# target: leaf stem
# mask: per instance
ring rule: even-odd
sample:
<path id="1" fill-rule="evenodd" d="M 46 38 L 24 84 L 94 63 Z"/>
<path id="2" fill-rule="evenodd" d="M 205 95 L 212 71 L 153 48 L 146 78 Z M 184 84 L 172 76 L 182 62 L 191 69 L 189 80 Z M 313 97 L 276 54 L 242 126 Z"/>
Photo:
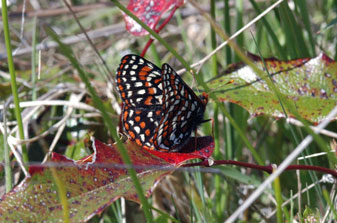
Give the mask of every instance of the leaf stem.
<path id="1" fill-rule="evenodd" d="M 158 33 L 162 30 L 171 19 L 175 12 L 178 8 L 176 4 L 170 14 L 159 27 L 155 29 L 155 32 Z M 141 54 L 140 53 L 141 58 L 142 56 L 143 58 L 146 53 L 148 49 L 151 45 L 153 43 L 154 39 L 150 37 L 150 38 L 146 44 Z"/>
<path id="2" fill-rule="evenodd" d="M 115 5 L 127 15 L 137 22 L 139 25 L 147 31 L 156 39 L 166 48 L 177 58 L 188 71 L 190 70 L 190 66 L 189 65 L 178 52 L 165 41 L 162 37 L 143 22 L 136 16 L 131 12 L 117 0 L 111 0 Z"/>
<path id="3" fill-rule="evenodd" d="M 216 160 L 214 161 L 213 162 L 212 167 L 218 165 L 232 165 L 249 168 L 259 170 L 261 170 L 271 174 L 273 172 L 273 168 L 271 164 L 266 166 L 243 162 L 239 161 L 229 160 Z M 337 171 L 327 168 L 319 166 L 305 165 L 290 165 L 284 170 L 311 170 L 327 174 L 330 174 L 337 179 Z M 196 163 L 191 163 L 183 165 L 182 166 L 182 167 L 186 167 L 201 166 L 209 167 L 209 163 L 208 160 L 204 160 L 204 161 Z"/>

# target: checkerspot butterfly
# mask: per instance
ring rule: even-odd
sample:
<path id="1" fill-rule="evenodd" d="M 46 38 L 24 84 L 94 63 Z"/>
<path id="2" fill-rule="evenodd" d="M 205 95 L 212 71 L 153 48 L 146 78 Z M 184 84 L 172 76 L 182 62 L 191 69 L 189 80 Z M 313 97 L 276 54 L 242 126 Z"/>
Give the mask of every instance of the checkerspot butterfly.
<path id="1" fill-rule="evenodd" d="M 123 130 L 130 139 L 134 141 L 140 146 L 161 151 L 172 152 L 179 151 L 188 140 L 192 132 L 197 126 L 203 122 L 203 115 L 208 101 L 208 97 L 205 93 L 200 97 L 196 96 L 194 92 L 168 64 L 163 64 L 162 70 L 149 61 L 136 55 L 127 55 L 121 59 L 121 62 L 116 75 L 118 91 L 122 100 L 122 110 L 121 119 Z"/>

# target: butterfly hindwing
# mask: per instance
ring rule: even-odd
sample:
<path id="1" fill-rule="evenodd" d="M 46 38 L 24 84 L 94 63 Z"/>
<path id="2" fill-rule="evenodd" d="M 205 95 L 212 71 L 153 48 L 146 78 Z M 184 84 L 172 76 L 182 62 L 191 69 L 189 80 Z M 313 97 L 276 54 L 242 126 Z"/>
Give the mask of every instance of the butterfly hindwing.
<path id="1" fill-rule="evenodd" d="M 187 142 L 192 132 L 203 120 L 203 116 L 207 102 L 207 98 L 200 98 L 195 95 L 192 89 L 188 87 L 178 74 L 167 64 L 162 65 L 162 82 L 163 96 L 162 101 L 163 105 L 162 110 L 162 116 L 153 138 L 154 145 L 158 150 L 177 151 Z"/>
<path id="2" fill-rule="evenodd" d="M 152 141 L 153 133 L 159 124 L 161 111 L 161 106 L 155 106 L 140 107 L 136 108 L 132 106 L 124 105 L 122 112 L 122 119 L 121 119 L 124 130 L 124 132 L 128 135 L 130 139 L 136 142 L 140 146 L 151 148 L 153 147 Z"/>

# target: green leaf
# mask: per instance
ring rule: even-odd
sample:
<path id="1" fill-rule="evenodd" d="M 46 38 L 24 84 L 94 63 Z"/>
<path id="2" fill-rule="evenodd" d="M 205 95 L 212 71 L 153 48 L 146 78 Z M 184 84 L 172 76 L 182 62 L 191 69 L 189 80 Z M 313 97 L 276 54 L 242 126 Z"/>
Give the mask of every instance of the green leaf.
<path id="1" fill-rule="evenodd" d="M 336 104 L 337 98 L 337 63 L 324 54 L 321 54 L 314 58 L 305 58 L 287 61 L 281 61 L 273 58 L 265 59 L 266 66 L 276 87 L 280 90 L 281 93 L 293 102 L 299 113 L 302 117 L 316 124 L 323 120 Z M 249 111 L 252 116 L 265 115 L 269 115 L 278 118 L 285 117 L 278 99 L 274 92 L 268 88 L 267 84 L 249 67 L 241 63 L 231 65 L 225 72 L 227 74 L 217 78 L 209 82 L 208 85 L 216 93 L 220 100 L 235 103 Z M 249 55 L 254 62 L 260 69 L 265 70 L 264 66 L 260 58 L 254 55 Z M 293 115 L 287 111 L 288 117 Z M 227 83 L 233 80 L 232 84 Z"/>

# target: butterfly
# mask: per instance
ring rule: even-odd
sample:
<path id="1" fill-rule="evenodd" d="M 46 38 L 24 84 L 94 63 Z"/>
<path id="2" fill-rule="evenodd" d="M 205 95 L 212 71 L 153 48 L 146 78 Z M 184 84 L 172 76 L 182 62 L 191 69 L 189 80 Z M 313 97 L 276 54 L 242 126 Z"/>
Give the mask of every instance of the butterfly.
<path id="1" fill-rule="evenodd" d="M 137 55 L 126 55 L 121 60 L 116 76 L 117 89 L 122 100 L 122 108 L 121 119 L 123 130 L 128 137 L 138 145 L 150 149 L 168 152 L 173 152 L 180 151 L 183 146 L 188 140 L 192 132 L 204 121 L 203 117 L 209 97 L 204 93 L 199 98 L 192 90 L 173 69 L 167 64 L 163 64 L 161 69 L 149 61 Z"/>

